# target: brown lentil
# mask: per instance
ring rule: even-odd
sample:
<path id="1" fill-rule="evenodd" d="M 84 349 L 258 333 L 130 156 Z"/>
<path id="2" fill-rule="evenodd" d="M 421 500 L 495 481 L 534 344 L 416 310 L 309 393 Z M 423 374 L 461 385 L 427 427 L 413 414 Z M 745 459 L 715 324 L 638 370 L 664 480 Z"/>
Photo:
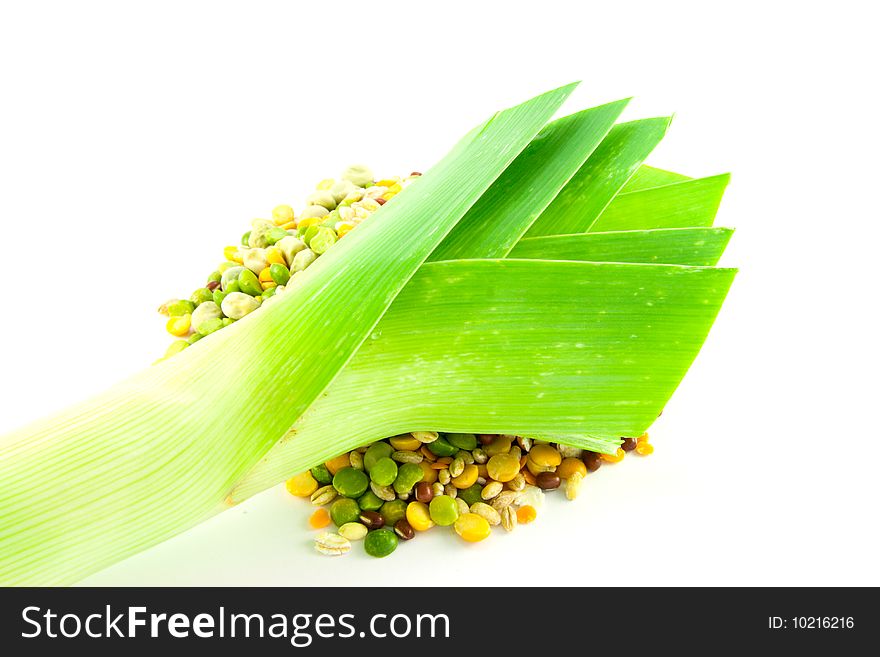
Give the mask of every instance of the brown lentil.
<path id="1" fill-rule="evenodd" d="M 625 437 L 622 442 L 621 447 L 624 451 L 628 452 L 632 451 L 636 448 L 637 444 L 637 440 L 632 437 Z"/>
<path id="2" fill-rule="evenodd" d="M 561 483 L 560 477 L 554 472 L 542 472 L 536 476 L 536 485 L 543 490 L 552 490 L 558 488 Z"/>
<path id="3" fill-rule="evenodd" d="M 416 484 L 414 490 L 415 499 L 420 502 L 428 504 L 433 499 L 434 493 L 431 484 L 425 481 L 421 481 Z"/>
<path id="4" fill-rule="evenodd" d="M 384 526 L 384 518 L 378 512 L 372 511 L 361 511 L 359 518 L 360 522 L 365 525 L 369 529 L 378 529 Z"/>
<path id="5" fill-rule="evenodd" d="M 400 539 L 407 541 L 412 539 L 415 535 L 415 531 L 406 519 L 399 519 L 394 526 L 394 531 Z"/>
<path id="6" fill-rule="evenodd" d="M 587 468 L 588 472 L 594 472 L 600 468 L 602 461 L 600 454 L 590 451 L 586 451 L 584 455 L 583 459 Z"/>

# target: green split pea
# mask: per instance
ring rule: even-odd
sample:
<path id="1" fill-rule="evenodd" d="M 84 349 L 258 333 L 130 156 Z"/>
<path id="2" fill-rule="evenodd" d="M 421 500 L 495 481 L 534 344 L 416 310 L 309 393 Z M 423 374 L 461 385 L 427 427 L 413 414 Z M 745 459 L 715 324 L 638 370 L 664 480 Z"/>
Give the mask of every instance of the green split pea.
<path id="1" fill-rule="evenodd" d="M 333 485 L 339 494 L 349 498 L 357 498 L 364 494 L 368 487 L 369 483 L 367 476 L 363 472 L 352 467 L 346 467 L 339 470 L 333 478 Z"/>
<path id="2" fill-rule="evenodd" d="M 367 554 L 374 557 L 381 558 L 390 555 L 398 547 L 399 539 L 392 529 L 383 528 L 369 532 L 364 540 L 364 549 Z"/>

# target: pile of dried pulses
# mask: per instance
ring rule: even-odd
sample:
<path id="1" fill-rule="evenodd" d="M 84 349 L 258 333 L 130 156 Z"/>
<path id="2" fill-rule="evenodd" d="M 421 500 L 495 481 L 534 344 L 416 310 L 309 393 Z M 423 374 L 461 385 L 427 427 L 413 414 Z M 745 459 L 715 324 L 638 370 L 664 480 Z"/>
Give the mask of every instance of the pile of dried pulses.
<path id="1" fill-rule="evenodd" d="M 603 462 L 614 463 L 621 461 L 628 450 L 644 456 L 654 452 L 647 435 L 625 439 L 615 455 L 607 455 L 568 446 L 508 435 L 450 433 L 423 431 L 395 436 L 348 452 L 290 478 L 285 486 L 292 495 L 309 499 L 317 508 L 309 520 L 312 528 L 323 529 L 334 523 L 336 532 L 324 531 L 315 538 L 315 549 L 322 554 L 334 556 L 349 552 L 352 542 L 362 540 L 365 553 L 379 558 L 391 554 L 401 542 L 435 526 L 450 527 L 467 543 L 485 540 L 498 525 L 508 532 L 535 519 L 546 492 L 562 488 L 568 500 L 576 498 L 586 474 L 597 471 Z"/>
<path id="2" fill-rule="evenodd" d="M 306 206 L 298 216 L 290 205 L 280 205 L 273 209 L 271 219 L 254 219 L 249 230 L 242 235 L 240 244 L 225 247 L 223 251 L 224 260 L 208 276 L 204 286 L 197 289 L 186 299 L 171 299 L 159 307 L 159 312 L 169 317 L 166 326 L 168 332 L 179 339 L 170 345 L 164 357 L 170 357 L 197 341 L 254 311 L 274 295 L 283 293 L 287 286 L 294 284 L 299 275 L 339 240 L 420 176 L 417 171 L 404 178 L 391 178 L 375 181 L 371 169 L 361 165 L 347 167 L 338 180 L 326 179 L 318 183 L 314 192 L 307 197 Z"/>

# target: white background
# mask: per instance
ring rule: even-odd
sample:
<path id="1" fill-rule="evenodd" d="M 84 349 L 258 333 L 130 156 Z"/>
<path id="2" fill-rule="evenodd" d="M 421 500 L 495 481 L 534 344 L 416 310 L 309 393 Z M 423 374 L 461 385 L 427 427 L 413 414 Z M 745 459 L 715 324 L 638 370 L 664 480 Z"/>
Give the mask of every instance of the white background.
<path id="1" fill-rule="evenodd" d="M 430 167 L 461 134 L 495 110 L 577 78 L 583 80 L 565 112 L 634 94 L 626 119 L 676 112 L 674 127 L 649 162 L 696 176 L 731 171 L 734 177 L 716 223 L 739 228 L 722 262 L 742 269 L 700 357 L 652 432 L 657 452 L 591 474 L 577 503 L 552 498 L 534 525 L 466 547 L 449 532 L 432 531 L 385 560 L 371 560 L 358 550 L 333 561 L 310 550 L 309 506 L 276 488 L 187 533 L 86 580 L 90 584 L 517 584 L 878 585 L 877 310 L 877 48 L 869 2 L 576 2 L 297 3 L 155 2 L 5 2 L 0 10 L 0 235 L 2 261 L 0 434 L 98 391 L 152 362 L 168 343 L 156 305 L 195 289 L 252 220 L 284 201 L 299 207 L 311 186 L 353 161 L 367 161 L 382 175 Z"/>

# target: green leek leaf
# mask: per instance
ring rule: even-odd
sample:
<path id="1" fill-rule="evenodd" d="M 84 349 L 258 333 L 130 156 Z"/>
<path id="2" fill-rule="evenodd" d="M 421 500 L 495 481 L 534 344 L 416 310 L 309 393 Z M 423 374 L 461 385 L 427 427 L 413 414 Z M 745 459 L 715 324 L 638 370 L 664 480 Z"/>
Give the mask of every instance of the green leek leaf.
<path id="1" fill-rule="evenodd" d="M 661 169 L 647 165 L 641 165 L 619 192 L 624 193 L 681 182 L 691 179 L 689 176 Z"/>
<path id="2" fill-rule="evenodd" d="M 712 225 L 729 179 L 729 173 L 715 176 L 690 180 L 617 195 L 589 230 L 598 232 L 663 228 L 676 228 Z"/>
<path id="3" fill-rule="evenodd" d="M 614 450 L 620 436 L 639 435 L 655 420 L 699 350 L 732 281 L 735 270 L 676 266 L 515 260 L 476 260 L 427 263 L 417 273 L 343 372 L 290 431 L 235 488 L 231 499 L 238 501 L 308 467 L 376 439 L 414 430 L 499 433 L 552 437 L 565 434 L 566 442 L 604 451 Z"/>
<path id="4" fill-rule="evenodd" d="M 526 236 L 531 237 L 546 235 L 588 232 L 598 217 L 665 134 L 671 119 L 667 117 L 641 120 L 616 125 L 568 184 L 532 225 Z"/>
<path id="5" fill-rule="evenodd" d="M 516 258 L 571 260 L 602 262 L 652 263 L 703 266 L 716 265 L 734 230 L 726 228 L 698 228 L 638 230 L 609 232 L 594 232 L 572 235 L 547 236 L 523 239 L 515 247 L 509 257 Z"/>
<path id="6" fill-rule="evenodd" d="M 557 120 L 548 125 L 504 172 L 468 212 L 430 257 L 432 261 L 457 259 L 504 257 L 578 170 L 606 135 L 628 102 L 627 99 L 583 111 Z"/>

